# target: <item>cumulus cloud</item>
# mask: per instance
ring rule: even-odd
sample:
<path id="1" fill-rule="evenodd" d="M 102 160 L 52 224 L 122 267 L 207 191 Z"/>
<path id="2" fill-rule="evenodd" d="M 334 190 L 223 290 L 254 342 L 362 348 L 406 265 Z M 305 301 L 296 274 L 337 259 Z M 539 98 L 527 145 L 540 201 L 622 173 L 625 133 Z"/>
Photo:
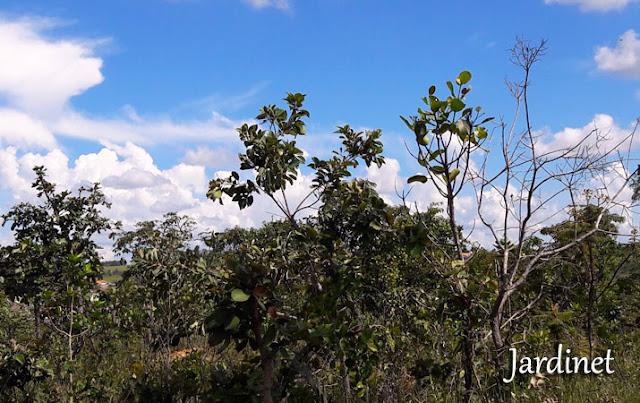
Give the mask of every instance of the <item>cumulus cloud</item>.
<path id="1" fill-rule="evenodd" d="M 576 5 L 580 7 L 581 11 L 585 12 L 592 11 L 603 11 L 620 10 L 624 8 L 629 4 L 638 1 L 636 0 L 545 0 L 545 4 L 555 4 Z"/>
<path id="2" fill-rule="evenodd" d="M 595 144 L 597 139 L 600 143 L 599 147 L 601 151 L 607 151 L 617 146 L 627 138 L 633 130 L 633 126 L 625 129 L 616 124 L 612 116 L 605 114 L 596 114 L 591 122 L 582 127 L 574 128 L 568 127 L 556 133 L 542 133 L 538 143 L 538 148 L 540 152 L 547 153 L 576 146 L 582 142 L 583 145 L 591 146 Z"/>
<path id="3" fill-rule="evenodd" d="M 211 168 L 218 169 L 226 167 L 230 165 L 237 165 L 238 159 L 237 154 L 225 147 L 211 148 L 208 146 L 201 145 L 194 149 L 187 149 L 182 161 L 191 165 L 200 165 Z"/>
<path id="4" fill-rule="evenodd" d="M 8 147 L 4 149 L 0 149 L 0 186 L 5 192 L 10 191 L 12 195 L 13 200 L 17 202 L 23 201 L 25 195 L 32 196 L 30 181 L 19 175 L 20 167 L 17 157 L 17 149 L 14 147 Z"/>
<path id="5" fill-rule="evenodd" d="M 160 176 L 155 175 L 148 171 L 137 168 L 132 168 L 120 175 L 112 175 L 105 177 L 102 181 L 102 186 L 118 189 L 127 189 L 146 188 L 153 187 L 168 183 L 168 180 Z"/>
<path id="6" fill-rule="evenodd" d="M 9 196 L 0 207 L 3 211 L 19 201 L 35 202 L 37 198 L 31 183 L 34 177 L 32 166 L 43 165 L 47 168 L 48 178 L 62 189 L 76 189 L 80 186 L 98 182 L 102 184 L 104 193 L 112 204 L 111 209 L 105 211 L 105 215 L 124 224 L 126 229 L 141 221 L 160 219 L 163 214 L 172 211 L 188 215 L 197 221 L 199 231 L 220 230 L 234 226 L 250 227 L 259 225 L 264 221 L 280 218 L 280 213 L 275 205 L 265 195 L 256 195 L 254 205 L 240 212 L 237 205 L 225 197 L 223 206 L 205 198 L 209 179 L 204 166 L 180 163 L 167 169 L 160 169 L 150 154 L 144 149 L 131 143 L 122 146 L 114 145 L 106 146 L 97 152 L 80 155 L 75 161 L 71 161 L 65 153 L 57 148 L 45 153 L 21 153 L 14 147 L 0 148 L 0 188 L 5 196 Z M 289 203 L 295 206 L 309 193 L 313 176 L 298 173 L 299 178 L 286 192 Z M 106 238 L 98 240 L 104 247 L 105 256 L 109 256 L 110 243 Z M 229 172 L 219 171 L 212 176 L 218 177 L 228 176 Z M 311 214 L 314 210 L 306 210 L 303 214 Z"/>
<path id="7" fill-rule="evenodd" d="M 156 117 L 141 116 L 131 105 L 122 106 L 122 117 L 90 117 L 73 109 L 69 101 L 73 97 L 102 82 L 104 78 L 101 72 L 103 61 L 94 55 L 94 48 L 101 42 L 82 39 L 55 40 L 47 36 L 48 31 L 61 24 L 52 20 L 32 18 L 11 21 L 0 18 L 0 53 L 12 56 L 0 65 L 0 144 L 10 144 L 22 149 L 52 149 L 56 146 L 55 135 L 100 142 L 123 143 L 130 141 L 143 145 L 150 144 L 191 141 L 224 142 L 237 141 L 237 135 L 234 129 L 244 121 L 233 121 L 214 111 L 205 120 L 177 121 L 166 116 Z"/>
<path id="8" fill-rule="evenodd" d="M 291 5 L 289 0 L 242 0 L 248 4 L 255 9 L 274 8 L 285 11 L 291 10 Z"/>
<path id="9" fill-rule="evenodd" d="M 54 40 L 44 34 L 58 23 L 47 20 L 27 19 L 12 21 L 0 19 L 0 52 L 13 56 L 0 66 L 0 197 L 0 210 L 5 210 L 17 202 L 36 201 L 36 194 L 31 186 L 34 176 L 32 167 L 43 164 L 47 169 L 49 179 L 63 189 L 76 189 L 80 186 L 100 182 L 112 206 L 105 214 L 129 227 L 140 221 L 158 219 L 170 211 L 187 214 L 197 221 L 200 230 L 220 230 L 232 226 L 257 226 L 263 221 L 278 218 L 279 212 L 272 202 L 259 195 L 252 207 L 242 211 L 228 199 L 222 206 L 205 198 L 210 176 L 205 169 L 218 170 L 213 176 L 220 176 L 238 161 L 232 150 L 240 146 L 235 128 L 246 121 L 233 121 L 214 111 L 204 120 L 177 121 L 167 116 L 150 117 L 137 112 L 133 106 L 125 105 L 117 117 L 90 117 L 73 109 L 70 99 L 102 81 L 102 60 L 92 55 L 94 44 L 81 40 Z M 162 170 L 144 146 L 162 143 L 178 143 L 209 143 L 187 150 L 182 162 Z M 103 144 L 98 152 L 84 153 L 72 161 L 56 140 L 61 136 L 82 139 Z M 300 178 L 287 192 L 290 203 L 296 204 L 308 194 L 312 178 L 299 173 Z M 276 1 L 255 6 L 288 9 L 288 2 Z M 109 251 L 108 240 L 100 239 L 106 246 L 105 252 Z M 6 228 L 0 235 L 7 238 Z"/>
<path id="10" fill-rule="evenodd" d="M 31 117 L 27 114 L 13 109 L 0 109 L 0 145 L 7 144 L 27 148 L 43 148 L 49 150 L 53 149 L 56 145 L 56 141 L 54 135 L 44 123 Z"/>
<path id="11" fill-rule="evenodd" d="M 397 193 L 401 193 L 405 186 L 407 179 L 399 175 L 401 168 L 398 160 L 391 158 L 385 158 L 385 164 L 379 168 L 374 164 L 367 168 L 366 174 L 365 178 L 376 184 L 376 189 L 383 199 L 388 203 L 393 204 L 395 200 L 397 203 Z"/>
<path id="12" fill-rule="evenodd" d="M 198 194 L 205 194 L 208 188 L 208 178 L 206 174 L 204 166 L 197 166 L 181 163 L 165 171 L 166 176 L 174 185 L 188 189 Z"/>
<path id="13" fill-rule="evenodd" d="M 72 96 L 77 95 L 103 81 L 101 72 L 102 60 L 94 56 L 92 43 L 86 41 L 60 40 L 47 40 L 42 33 L 56 25 L 51 20 L 41 19 L 26 19 L 15 21 L 0 20 L 0 54 L 9 55 L 0 65 L 0 92 L 10 104 L 22 110 L 49 116 L 60 111 Z"/>
<path id="14" fill-rule="evenodd" d="M 600 47 L 596 50 L 595 59 L 598 69 L 604 71 L 620 75 L 624 77 L 635 79 L 640 79 L 640 40 L 637 33 L 632 28 L 621 35 L 615 47 L 611 48 L 606 46 Z"/>

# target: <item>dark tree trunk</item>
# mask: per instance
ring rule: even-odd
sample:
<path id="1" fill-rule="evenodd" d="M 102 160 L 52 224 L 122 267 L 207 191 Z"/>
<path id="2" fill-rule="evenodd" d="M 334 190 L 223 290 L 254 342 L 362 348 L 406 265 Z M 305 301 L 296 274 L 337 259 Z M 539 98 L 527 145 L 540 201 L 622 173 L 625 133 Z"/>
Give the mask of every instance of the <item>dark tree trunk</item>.
<path id="1" fill-rule="evenodd" d="M 272 403 L 273 399 L 272 395 L 273 391 L 274 373 L 274 363 L 273 358 L 266 345 L 264 345 L 262 335 L 262 320 L 259 313 L 258 300 L 253 296 L 253 314 L 252 327 L 255 338 L 259 348 L 263 369 L 263 401 L 266 403 Z"/>
<path id="2" fill-rule="evenodd" d="M 504 315 L 504 309 L 509 298 L 510 294 L 505 292 L 503 288 L 499 293 L 490 315 L 490 324 L 493 344 L 495 349 L 494 362 L 496 381 L 496 400 L 500 402 L 507 400 L 506 389 L 503 383 L 504 367 L 504 356 L 508 346 L 507 346 L 502 335 L 502 323 Z"/>
<path id="3" fill-rule="evenodd" d="M 42 340 L 42 334 L 41 313 L 41 304 L 39 300 L 35 300 L 33 303 L 34 321 L 35 331 L 35 335 L 38 340 Z"/>

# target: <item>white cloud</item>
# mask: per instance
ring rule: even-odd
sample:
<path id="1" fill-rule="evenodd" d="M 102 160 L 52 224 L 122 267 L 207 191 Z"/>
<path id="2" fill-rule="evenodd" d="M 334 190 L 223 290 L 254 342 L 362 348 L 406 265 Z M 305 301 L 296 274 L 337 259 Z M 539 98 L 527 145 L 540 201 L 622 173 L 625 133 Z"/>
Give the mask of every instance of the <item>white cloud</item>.
<path id="1" fill-rule="evenodd" d="M 4 190 L 8 190 L 12 192 L 13 200 L 17 202 L 23 201 L 23 195 L 27 194 L 29 196 L 35 195 L 31 189 L 30 181 L 19 175 L 20 168 L 17 157 L 17 149 L 14 147 L 8 147 L 4 149 L 0 149 L 0 188 Z"/>
<path id="2" fill-rule="evenodd" d="M 242 0 L 248 4 L 252 7 L 258 9 L 270 8 L 272 7 L 280 10 L 287 11 L 291 10 L 291 5 L 289 0 Z"/>
<path id="3" fill-rule="evenodd" d="M 102 60 L 92 56 L 93 45 L 83 40 L 53 40 L 44 36 L 43 32 L 56 25 L 48 20 L 21 20 L 12 22 L 0 19 L 0 52 L 13 56 L 0 66 L 0 187 L 2 194 L 0 211 L 20 201 L 36 201 L 36 194 L 31 186 L 34 176 L 32 166 L 41 165 L 47 166 L 49 179 L 63 189 L 72 189 L 95 182 L 100 182 L 113 207 L 105 213 L 129 227 L 142 220 L 160 219 L 165 212 L 174 211 L 189 215 L 197 221 L 200 230 L 220 230 L 232 226 L 257 226 L 264 220 L 270 220 L 279 214 L 275 205 L 263 196 L 256 196 L 254 206 L 242 211 L 228 200 L 221 206 L 205 198 L 209 178 L 206 172 L 206 167 L 222 170 L 238 163 L 231 150 L 240 145 L 235 128 L 245 122 L 231 120 L 213 111 L 207 120 L 176 121 L 167 116 L 151 117 L 138 113 L 132 105 L 123 106 L 118 117 L 90 117 L 73 109 L 70 98 L 101 82 L 103 78 L 101 72 Z M 167 169 L 161 169 L 142 145 L 174 142 L 218 143 L 213 147 L 203 145 L 187 151 L 182 162 Z M 82 154 L 72 162 L 55 139 L 60 136 L 98 142 L 104 146 L 98 152 Z M 291 204 L 296 204 L 307 194 L 312 178 L 300 174 L 300 178 L 287 192 Z M 276 1 L 261 6 L 288 9 L 288 2 Z M 109 240 L 100 238 L 106 249 L 108 256 Z M 245 102 L 249 94 L 237 102 Z M 0 231 L 0 236 L 6 238 L 6 233 Z"/>
<path id="4" fill-rule="evenodd" d="M 640 40 L 637 33 L 632 29 L 627 31 L 622 35 L 614 48 L 606 47 L 600 47 L 596 50 L 595 59 L 599 70 L 618 74 L 624 77 L 635 79 L 640 79 Z"/>
<path id="5" fill-rule="evenodd" d="M 603 11 L 620 10 L 624 8 L 629 4 L 638 1 L 636 0 L 545 0 L 545 4 L 553 4 L 578 5 L 583 12 L 594 11 Z"/>
<path id="6" fill-rule="evenodd" d="M 79 39 L 55 40 L 46 36 L 47 31 L 61 23 L 45 19 L 23 19 L 12 21 L 0 18 L 0 54 L 11 55 L 0 66 L 0 144 L 10 144 L 25 149 L 52 149 L 57 145 L 54 136 L 63 136 L 99 142 L 124 143 L 128 141 L 143 145 L 150 144 L 191 141 L 223 142 L 238 141 L 234 128 L 240 125 L 243 121 L 233 121 L 212 110 L 207 120 L 176 121 L 166 116 L 154 117 L 141 116 L 131 105 L 124 105 L 121 110 L 123 116 L 110 118 L 90 117 L 73 109 L 69 99 L 104 81 L 101 71 L 102 60 L 92 55 L 99 41 Z M 252 94 L 244 94 L 245 101 Z"/>
<path id="7" fill-rule="evenodd" d="M 219 147 L 213 149 L 207 146 L 198 146 L 195 150 L 191 149 L 187 150 L 183 158 L 183 162 L 192 165 L 200 165 L 211 168 L 215 168 L 217 169 L 226 167 L 230 165 L 237 165 L 238 161 L 237 154 L 229 150 L 228 147 Z"/>
<path id="8" fill-rule="evenodd" d="M 21 153 L 14 147 L 0 148 L 0 188 L 7 197 L 0 209 L 5 210 L 15 203 L 23 201 L 36 202 L 36 195 L 31 185 L 34 175 L 31 168 L 36 165 L 43 165 L 47 168 L 48 178 L 61 189 L 72 189 L 95 182 L 101 182 L 106 197 L 112 204 L 112 209 L 104 211 L 106 216 L 122 222 L 128 228 L 141 221 L 159 219 L 167 212 L 176 211 L 180 214 L 186 214 L 197 221 L 199 231 L 220 230 L 234 226 L 252 227 L 275 218 L 280 218 L 280 214 L 273 202 L 263 195 L 256 195 L 254 205 L 241 211 L 236 204 L 225 198 L 224 206 L 205 198 L 209 179 L 203 166 L 180 163 L 168 169 L 160 169 L 147 151 L 131 143 L 124 146 L 109 145 L 95 153 L 83 154 L 73 162 L 58 148 L 45 153 Z M 310 190 L 312 176 L 298 173 L 299 179 L 285 191 L 290 205 L 295 207 Z M 100 238 L 99 242 L 104 246 L 105 256 L 109 256 L 110 240 Z M 228 176 L 229 172 L 219 171 L 214 176 Z M 314 212 L 306 209 L 302 216 Z M 0 231 L 0 236 L 7 236 Z"/>
<path id="9" fill-rule="evenodd" d="M 184 141 L 201 141 L 220 142 L 239 141 L 235 128 L 242 123 L 232 121 L 213 111 L 211 118 L 205 121 L 175 122 L 168 118 L 146 120 L 138 116 L 134 120 L 126 119 L 112 119 L 88 118 L 79 113 L 69 110 L 58 119 L 50 122 L 53 131 L 60 135 L 95 141 L 121 143 L 128 141 L 143 145 L 162 143 L 166 143 L 177 140 Z"/>
<path id="10" fill-rule="evenodd" d="M 43 148 L 49 150 L 53 149 L 56 145 L 56 141 L 54 136 L 44 123 L 33 118 L 27 114 L 13 109 L 0 109 L 0 145 L 7 144 L 27 148 Z"/>
<path id="11" fill-rule="evenodd" d="M 366 174 L 365 178 L 377 184 L 376 189 L 381 196 L 387 203 L 391 204 L 398 199 L 397 194 L 402 192 L 406 184 L 406 178 L 399 175 L 401 169 L 398 160 L 391 158 L 385 158 L 385 164 L 379 168 L 374 164 L 367 168 Z"/>
<path id="12" fill-rule="evenodd" d="M 538 148 L 540 152 L 549 153 L 554 151 L 566 149 L 569 147 L 576 147 L 581 141 L 583 145 L 593 146 L 597 139 L 600 143 L 599 146 L 601 151 L 609 150 L 618 145 L 633 131 L 632 127 L 625 129 L 617 125 L 612 116 L 605 114 L 596 114 L 591 122 L 580 128 L 574 128 L 568 127 L 554 134 L 546 133 L 541 135 L 538 142 Z M 583 140 L 588 136 L 588 140 Z"/>
<path id="13" fill-rule="evenodd" d="M 51 116 L 61 110 L 71 97 L 79 94 L 103 81 L 101 72 L 102 60 L 93 56 L 93 44 L 86 41 L 58 40 L 54 41 L 45 39 L 42 34 L 54 25 L 51 20 L 37 19 L 25 19 L 17 21 L 0 20 L 0 53 L 7 56 L 0 65 L 0 92 L 10 104 L 22 110 L 42 115 Z"/>
<path id="14" fill-rule="evenodd" d="M 148 171 L 137 168 L 132 168 L 120 175 L 111 175 L 104 178 L 101 182 L 103 186 L 118 189 L 127 189 L 146 188 L 153 187 L 165 184 L 169 182 L 167 179 L 156 175 Z"/>
<path id="15" fill-rule="evenodd" d="M 197 166 L 181 163 L 164 172 L 166 175 L 174 185 L 191 190 L 197 194 L 205 194 L 208 188 L 208 178 L 206 174 L 204 166 Z"/>

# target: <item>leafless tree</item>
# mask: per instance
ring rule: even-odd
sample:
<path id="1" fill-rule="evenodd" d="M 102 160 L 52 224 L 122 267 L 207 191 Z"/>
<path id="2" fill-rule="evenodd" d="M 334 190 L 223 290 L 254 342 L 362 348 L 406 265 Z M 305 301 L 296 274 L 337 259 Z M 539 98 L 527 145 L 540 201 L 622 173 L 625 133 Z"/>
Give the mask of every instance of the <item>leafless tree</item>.
<path id="1" fill-rule="evenodd" d="M 490 333 L 495 349 L 495 365 L 499 374 L 503 368 L 504 354 L 509 347 L 503 336 L 503 329 L 514 321 L 525 316 L 540 298 L 532 300 L 516 312 L 512 312 L 510 300 L 527 282 L 531 274 L 562 252 L 574 247 L 601 230 L 600 225 L 605 212 L 620 206 L 631 207 L 631 200 L 622 201 L 621 197 L 635 172 L 629 171 L 630 149 L 638 124 L 624 136 L 613 136 L 597 127 L 574 143 L 550 149 L 532 129 L 528 97 L 531 69 L 546 51 L 546 40 L 534 45 L 519 38 L 511 51 L 511 61 L 525 73 L 522 82 L 506 82 L 516 102 L 516 108 L 513 120 L 509 125 L 502 119 L 497 129 L 501 163 L 496 171 L 495 153 L 488 153 L 482 165 L 473 175 L 472 181 L 476 190 L 478 217 L 491 234 L 498 248 L 499 256 L 496 260 L 495 268 L 498 285 L 497 296 L 490 309 Z M 575 237 L 563 246 L 528 248 L 526 243 L 537 235 L 542 228 L 561 218 L 565 212 L 557 206 L 557 202 L 568 203 L 569 209 L 578 207 L 583 189 L 595 188 L 601 197 L 595 198 L 601 211 L 589 231 L 579 233 L 576 226 Z M 524 126 L 520 121 L 523 114 Z"/>

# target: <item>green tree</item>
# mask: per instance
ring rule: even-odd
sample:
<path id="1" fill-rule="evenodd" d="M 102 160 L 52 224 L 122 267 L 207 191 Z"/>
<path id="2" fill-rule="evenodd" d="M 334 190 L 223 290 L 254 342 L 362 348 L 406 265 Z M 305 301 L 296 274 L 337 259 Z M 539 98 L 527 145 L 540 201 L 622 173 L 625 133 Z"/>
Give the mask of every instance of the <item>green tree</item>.
<path id="1" fill-rule="evenodd" d="M 221 202 L 223 194 L 230 196 L 242 209 L 253 204 L 253 194 L 262 193 L 271 199 L 286 219 L 285 230 L 260 247 L 253 241 L 248 242 L 225 259 L 227 295 L 206 324 L 213 344 L 235 340 L 240 349 L 248 345 L 259 352 L 263 373 L 262 398 L 269 403 L 274 396 L 277 361 L 292 354 L 290 363 L 309 353 L 315 345 L 327 343 L 339 347 L 346 395 L 350 394 L 350 374 L 344 349 L 346 338 L 356 336 L 367 351 L 377 350 L 370 330 L 349 328 L 355 312 L 353 301 L 362 256 L 353 256 L 353 252 L 366 243 L 386 225 L 386 206 L 369 184 L 359 181 L 346 182 L 345 178 L 351 175 L 350 170 L 363 161 L 367 166 L 383 164 L 380 130 L 357 132 L 347 126 L 337 128 L 343 147 L 328 161 L 313 157 L 309 165 L 316 173 L 313 186 L 297 206 L 290 204 L 285 189 L 296 180 L 300 167 L 305 161 L 295 142 L 296 136 L 305 134 L 303 118 L 310 115 L 302 107 L 305 96 L 301 94 L 287 94 L 288 112 L 273 105 L 264 107 L 256 118 L 269 129 L 244 124 L 238 131 L 247 151 L 240 154 L 241 169 L 254 171 L 256 179 L 240 182 L 240 175 L 234 171 L 230 177 L 211 181 L 208 197 Z M 301 312 L 287 312 L 279 286 L 293 284 L 292 277 L 300 280 L 305 297 Z M 301 224 L 297 217 L 301 211 L 317 204 L 320 210 L 319 221 Z M 282 365 L 280 374 L 292 374 L 291 365 Z"/>
<path id="2" fill-rule="evenodd" d="M 2 216 L 4 225 L 10 222 L 16 243 L 5 248 L 2 267 L 3 288 L 7 295 L 32 304 L 36 337 L 42 338 L 42 323 L 65 341 L 67 355 L 64 367 L 68 373 L 69 385 L 74 386 L 74 373 L 73 364 L 75 356 L 83 346 L 86 339 L 91 337 L 97 329 L 102 303 L 97 295 L 96 280 L 101 278 L 102 267 L 98 252 L 98 247 L 92 238 L 97 234 L 111 229 L 113 225 L 110 220 L 102 216 L 104 208 L 109 206 L 98 184 L 88 187 L 79 187 L 77 197 L 68 191 L 57 192 L 55 185 L 47 180 L 45 167 L 35 167 L 36 178 L 32 186 L 36 189 L 40 204 L 22 203 L 15 206 Z"/>
<path id="3" fill-rule="evenodd" d="M 207 256 L 194 243 L 195 222 L 186 216 L 180 216 L 175 213 L 167 213 L 162 220 L 139 222 L 134 230 L 113 233 L 114 249 L 117 254 L 131 254 L 131 262 L 116 292 L 116 299 L 120 300 L 118 311 L 120 326 L 124 330 L 131 330 L 143 336 L 147 345 L 154 351 L 159 351 L 164 366 L 163 393 L 170 397 L 174 391 L 170 388 L 171 368 L 171 349 L 179 344 L 180 340 L 201 330 L 203 321 L 207 314 L 216 290 L 216 274 L 210 270 L 210 263 Z"/>
<path id="4" fill-rule="evenodd" d="M 98 184 L 88 187 L 79 187 L 77 196 L 66 190 L 58 192 L 55 184 L 46 179 L 46 169 L 42 167 L 35 167 L 36 178 L 32 185 L 37 191 L 40 204 L 22 203 L 15 206 L 2 216 L 3 224 L 11 223 L 10 229 L 14 232 L 15 244 L 5 247 L 4 260 L 0 266 L 3 290 L 11 298 L 19 298 L 32 304 L 37 337 L 41 338 L 42 307 L 46 294 L 66 292 L 68 284 L 65 272 L 71 262 L 89 268 L 82 280 L 84 288 L 94 288 L 96 280 L 100 278 L 102 269 L 98 252 L 99 248 L 93 239 L 94 235 L 110 230 L 115 226 L 111 221 L 103 216 L 103 209 L 110 207 Z M 75 301 L 76 309 L 82 309 L 82 301 Z"/>
<path id="5" fill-rule="evenodd" d="M 594 227 L 597 218 L 601 215 L 600 227 L 601 231 L 584 240 L 582 243 L 564 251 L 555 258 L 558 274 L 566 273 L 566 277 L 561 277 L 553 283 L 562 288 L 562 300 L 570 302 L 570 306 L 573 311 L 579 310 L 581 306 L 585 306 L 584 319 L 590 356 L 593 360 L 594 346 L 594 325 L 596 306 L 614 283 L 618 280 L 622 269 L 634 255 L 633 250 L 626 250 L 620 247 L 615 237 L 618 230 L 617 225 L 624 222 L 623 217 L 606 211 L 601 207 L 591 203 L 588 196 L 586 205 L 572 209 L 568 220 L 542 230 L 541 233 L 552 237 L 554 247 L 561 247 L 570 242 L 574 237 L 583 235 Z"/>
<path id="6" fill-rule="evenodd" d="M 436 94 L 436 86 L 431 86 L 427 97 L 422 98 L 428 109 L 418 108 L 418 115 L 402 119 L 415 136 L 417 151 L 414 156 L 419 164 L 425 168 L 425 173 L 412 176 L 408 179 L 408 183 L 421 183 L 430 182 L 446 202 L 446 213 L 449 224 L 449 232 L 453 245 L 439 243 L 441 258 L 434 260 L 434 267 L 439 267 L 438 273 L 451 273 L 444 278 L 456 303 L 450 306 L 458 310 L 461 323 L 465 388 L 465 400 L 469 401 L 474 381 L 475 334 L 474 327 L 479 320 L 474 315 L 474 301 L 466 286 L 465 248 L 456 217 L 456 199 L 469 181 L 471 166 L 471 157 L 480 150 L 488 134 L 484 125 L 493 118 L 483 118 L 480 107 L 468 106 L 466 98 L 471 89 L 468 84 L 471 79 L 471 72 L 463 71 L 457 77 L 454 85 L 450 80 L 446 83 L 448 90 L 446 98 L 440 99 Z"/>

